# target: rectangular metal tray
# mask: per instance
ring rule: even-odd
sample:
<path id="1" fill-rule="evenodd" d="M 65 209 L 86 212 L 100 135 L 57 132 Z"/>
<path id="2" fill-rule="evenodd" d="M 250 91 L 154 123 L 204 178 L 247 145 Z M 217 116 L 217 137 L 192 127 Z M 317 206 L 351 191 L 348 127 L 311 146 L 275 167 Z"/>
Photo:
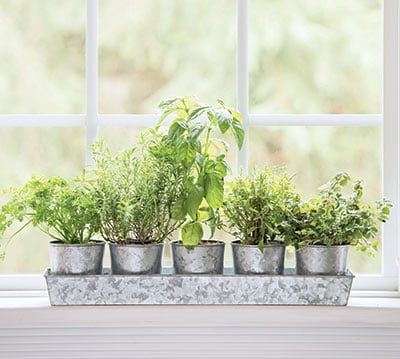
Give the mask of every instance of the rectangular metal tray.
<path id="1" fill-rule="evenodd" d="M 319 305 L 342 306 L 347 305 L 354 275 L 349 270 L 345 275 L 337 276 L 306 276 L 296 275 L 294 269 L 286 269 L 284 275 L 242 275 L 234 274 L 232 268 L 225 268 L 223 275 L 181 275 L 173 274 L 171 268 L 163 268 L 162 273 L 158 275 L 112 275 L 109 268 L 105 268 L 102 275 L 52 275 L 48 268 L 45 275 L 51 305 L 59 306 L 74 305 Z"/>

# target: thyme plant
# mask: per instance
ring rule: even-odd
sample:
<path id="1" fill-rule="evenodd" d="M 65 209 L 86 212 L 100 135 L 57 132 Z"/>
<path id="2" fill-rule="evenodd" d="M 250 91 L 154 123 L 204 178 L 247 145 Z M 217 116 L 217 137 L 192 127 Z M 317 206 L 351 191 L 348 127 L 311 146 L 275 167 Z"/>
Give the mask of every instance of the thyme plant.
<path id="1" fill-rule="evenodd" d="M 282 168 L 265 168 L 260 170 L 256 170 L 252 176 L 244 177 L 242 176 L 236 179 L 227 186 L 227 191 L 224 202 L 223 212 L 226 224 L 225 230 L 235 236 L 243 244 L 254 245 L 258 245 L 261 251 L 265 245 L 273 243 L 283 243 L 283 229 L 282 225 L 287 219 L 291 208 L 300 201 L 300 197 L 295 187 L 292 183 L 292 177 L 287 174 Z"/>
<path id="2" fill-rule="evenodd" d="M 318 196 L 293 207 L 292 215 L 285 225 L 285 234 L 297 249 L 309 245 L 322 245 L 326 246 L 341 245 L 353 245 L 358 249 L 371 255 L 378 249 L 378 241 L 374 239 L 378 231 L 378 224 L 388 220 L 392 204 L 385 198 L 376 201 L 374 205 L 362 203 L 363 189 L 361 181 L 355 181 L 349 194 L 344 192 L 345 188 L 352 182 L 348 174 L 341 172 L 335 175 L 330 181 L 321 187 Z"/>
<path id="3" fill-rule="evenodd" d="M 161 139 L 160 144 L 167 147 L 176 155 L 174 159 L 178 165 L 176 174 L 183 186 L 183 190 L 172 208 L 172 217 L 178 221 L 185 221 L 181 229 L 181 238 L 184 245 L 188 248 L 192 248 L 200 243 L 203 237 L 203 224 L 209 225 L 212 237 L 219 221 L 218 211 L 223 206 L 224 186 L 224 179 L 227 174 L 228 168 L 226 157 L 228 150 L 228 145 L 215 135 L 231 134 L 240 149 L 244 139 L 244 131 L 241 124 L 242 119 L 240 113 L 233 109 L 226 106 L 222 101 L 218 101 L 218 106 L 214 107 L 200 103 L 191 97 L 178 97 L 162 101 L 159 106 L 162 113 L 155 131 L 159 131 L 166 118 L 172 118 L 168 131 Z"/>

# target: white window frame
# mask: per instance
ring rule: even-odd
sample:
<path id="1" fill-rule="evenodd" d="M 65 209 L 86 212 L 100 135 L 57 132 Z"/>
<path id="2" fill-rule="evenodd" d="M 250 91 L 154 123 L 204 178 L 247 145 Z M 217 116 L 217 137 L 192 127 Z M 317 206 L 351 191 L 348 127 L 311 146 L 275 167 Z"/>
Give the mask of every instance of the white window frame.
<path id="1" fill-rule="evenodd" d="M 248 44 L 248 0 L 237 0 L 237 107 L 243 116 L 245 129 L 254 126 L 373 126 L 382 127 L 383 145 L 383 194 L 394 202 L 390 221 L 384 225 L 384 234 L 382 248 L 382 273 L 377 275 L 357 275 L 353 285 L 354 290 L 373 291 L 373 295 L 379 292 L 398 292 L 400 288 L 399 263 L 400 254 L 399 233 L 399 146 L 399 20 L 400 6 L 398 0 L 383 0 L 383 97 L 382 114 L 351 114 L 335 115 L 315 114 L 311 115 L 293 114 L 250 114 L 249 109 Z M 21 127 L 69 127 L 80 126 L 86 128 L 86 145 L 91 144 L 97 140 L 99 126 L 150 126 L 156 123 L 158 115 L 114 114 L 98 114 L 98 0 L 86 0 L 86 114 L 58 115 L 0 115 L 0 126 Z M 44 281 L 42 275 L 0 275 L 0 290 L 44 290 Z M 237 159 L 240 167 L 248 169 L 248 141 L 247 132 L 243 148 L 239 153 Z M 89 153 L 86 153 L 86 161 L 91 162 Z"/>

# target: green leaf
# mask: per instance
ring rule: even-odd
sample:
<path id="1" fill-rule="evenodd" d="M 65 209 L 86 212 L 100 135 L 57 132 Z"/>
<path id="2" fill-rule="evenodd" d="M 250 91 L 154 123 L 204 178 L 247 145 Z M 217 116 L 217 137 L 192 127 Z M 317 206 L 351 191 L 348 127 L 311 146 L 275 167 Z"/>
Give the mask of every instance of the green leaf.
<path id="1" fill-rule="evenodd" d="M 168 107 L 174 103 L 181 100 L 179 99 L 181 98 L 170 98 L 166 99 L 160 102 L 158 106 L 160 109 L 164 109 L 164 108 Z"/>
<path id="2" fill-rule="evenodd" d="M 230 112 L 225 109 L 220 109 L 216 111 L 216 118 L 218 125 L 219 128 L 222 134 L 226 132 L 231 128 L 231 124 L 233 120 L 233 117 Z"/>
<path id="3" fill-rule="evenodd" d="M 213 238 L 214 235 L 218 225 L 218 219 L 216 215 L 216 212 L 210 207 L 208 207 L 208 216 L 207 223 L 210 229 L 210 237 L 208 238 Z"/>
<path id="4" fill-rule="evenodd" d="M 192 249 L 200 243 L 202 239 L 203 235 L 203 229 L 201 223 L 197 222 L 187 222 L 182 226 L 181 235 L 182 242 L 184 246 L 188 249 Z"/>
<path id="5" fill-rule="evenodd" d="M 200 168 L 204 167 L 204 163 L 206 159 L 205 159 L 204 155 L 198 152 L 197 154 L 196 152 L 196 163 Z"/>
<path id="6" fill-rule="evenodd" d="M 187 168 L 191 166 L 195 160 L 196 156 L 196 151 L 191 145 L 191 144 L 186 141 L 184 141 L 179 145 L 178 149 L 179 153 L 179 157 L 182 162 Z"/>
<path id="7" fill-rule="evenodd" d="M 236 120 L 240 123 L 244 122 L 243 121 L 241 113 L 236 110 L 232 108 L 224 106 L 230 111 L 230 112 L 233 116 L 235 120 Z"/>
<path id="8" fill-rule="evenodd" d="M 220 208 L 223 204 L 224 187 L 222 178 L 212 174 L 207 174 L 205 177 L 205 197 L 210 207 L 214 209 Z"/>
<path id="9" fill-rule="evenodd" d="M 183 196 L 179 198 L 178 198 L 174 204 L 171 209 L 171 214 L 173 219 L 176 220 L 184 220 L 188 211 L 187 210 L 187 203 L 186 198 L 187 197 Z"/>
<path id="10" fill-rule="evenodd" d="M 173 108 L 168 110 L 167 109 L 161 114 L 159 119 L 155 127 L 157 129 L 159 128 L 166 118 L 175 112 L 177 111 L 175 110 L 177 109 Z"/>
<path id="11" fill-rule="evenodd" d="M 202 171 L 206 174 L 211 174 L 215 173 L 215 168 L 216 162 L 215 164 L 214 160 L 207 158 L 204 164 L 203 165 L 204 170 Z"/>
<path id="12" fill-rule="evenodd" d="M 227 175 L 228 165 L 226 161 L 225 160 L 225 155 L 223 154 L 217 155 L 215 167 L 215 171 L 219 176 L 223 178 Z"/>
<path id="13" fill-rule="evenodd" d="M 206 126 L 206 124 L 204 123 L 197 122 L 195 123 L 189 127 L 188 132 L 188 138 L 193 141 L 193 140 L 197 140 L 204 130 Z"/>
<path id="14" fill-rule="evenodd" d="M 187 118 L 187 121 L 191 121 L 198 117 L 200 117 L 205 111 L 209 109 L 209 106 L 201 106 L 196 108 L 190 112 Z"/>
<path id="15" fill-rule="evenodd" d="M 203 187 L 196 184 L 191 192 L 189 193 L 187 201 L 187 211 L 191 218 L 195 221 L 199 218 L 196 217 L 198 217 L 197 213 L 202 201 L 204 194 L 204 189 Z"/>
<path id="16" fill-rule="evenodd" d="M 377 252 L 379 249 L 379 242 L 376 240 L 371 243 L 371 248 L 372 246 L 373 251 Z"/>
<path id="17" fill-rule="evenodd" d="M 185 132 L 186 128 L 186 126 L 184 122 L 180 119 L 179 119 L 175 121 L 170 125 L 168 133 L 168 137 L 173 140 L 179 138 Z"/>
<path id="18" fill-rule="evenodd" d="M 210 217 L 210 207 L 206 206 L 208 207 L 200 207 L 198 213 L 198 222 L 206 222 Z"/>
<path id="19" fill-rule="evenodd" d="M 337 176 L 339 176 L 339 184 L 342 186 L 346 186 L 347 184 L 351 179 L 349 175 L 345 173 L 341 173 Z"/>
<path id="20" fill-rule="evenodd" d="M 240 121 L 239 121 L 235 119 L 231 122 L 230 127 L 230 129 L 235 139 L 239 149 L 241 149 L 243 145 L 245 134 L 244 130 Z"/>

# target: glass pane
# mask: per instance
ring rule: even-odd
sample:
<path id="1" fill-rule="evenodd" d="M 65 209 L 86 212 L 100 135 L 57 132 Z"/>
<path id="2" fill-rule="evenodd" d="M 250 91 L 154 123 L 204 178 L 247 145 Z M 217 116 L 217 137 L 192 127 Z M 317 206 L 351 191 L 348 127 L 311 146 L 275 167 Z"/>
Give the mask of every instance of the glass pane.
<path id="1" fill-rule="evenodd" d="M 255 127 L 250 129 L 249 136 L 250 149 L 249 154 L 249 162 L 251 166 L 258 165 L 285 165 L 290 173 L 295 174 L 294 180 L 304 198 L 308 198 L 317 194 L 318 187 L 327 182 L 336 172 L 345 171 L 354 179 L 359 179 L 363 181 L 365 201 L 372 202 L 381 197 L 381 181 L 382 177 L 381 170 L 381 128 L 372 127 Z M 356 273 L 376 273 L 381 271 L 381 255 L 379 254 L 373 259 L 368 259 L 359 253 L 352 253 L 349 266 Z"/>
<path id="2" fill-rule="evenodd" d="M 227 0 L 151 0 L 145 1 L 115 0 L 99 2 L 99 92 L 100 104 L 99 108 L 101 113 L 155 113 L 159 102 L 165 98 L 183 95 L 195 95 L 202 101 L 214 103 L 217 98 L 221 98 L 228 104 L 234 107 L 235 93 L 236 7 L 234 2 Z"/>
<path id="3" fill-rule="evenodd" d="M 99 139 L 104 140 L 105 145 L 107 145 L 113 153 L 120 151 L 126 150 L 134 145 L 138 142 L 138 137 L 145 128 L 141 127 L 131 127 L 125 126 L 121 127 L 115 126 L 109 126 L 105 127 L 99 127 Z"/>
<path id="4" fill-rule="evenodd" d="M 0 158 L 0 188 L 23 185 L 33 173 L 50 176 L 57 175 L 69 178 L 78 175 L 83 168 L 84 164 L 85 132 L 83 128 L 0 128 L 0 153 L 4 154 Z M 7 249 L 5 261 L 0 263 L 0 274 L 9 273 L 43 273 L 45 268 L 49 266 L 48 253 L 48 238 L 38 230 L 27 228 L 10 243 Z"/>
<path id="5" fill-rule="evenodd" d="M 83 113 L 85 105 L 85 2 L 78 0 L 2 0 L 0 4 L 0 36 L 3 40 L 0 44 L 0 51 L 3 55 L 0 59 L 0 113 L 14 114 L 19 113 Z"/>
<path id="6" fill-rule="evenodd" d="M 329 114 L 352 113 L 381 113 L 382 26 L 382 18 L 381 1 L 377 0 L 338 0 L 334 1 L 316 0 L 295 1 L 287 0 L 251 0 L 249 4 L 249 28 L 250 112 L 255 113 L 324 113 Z"/>

